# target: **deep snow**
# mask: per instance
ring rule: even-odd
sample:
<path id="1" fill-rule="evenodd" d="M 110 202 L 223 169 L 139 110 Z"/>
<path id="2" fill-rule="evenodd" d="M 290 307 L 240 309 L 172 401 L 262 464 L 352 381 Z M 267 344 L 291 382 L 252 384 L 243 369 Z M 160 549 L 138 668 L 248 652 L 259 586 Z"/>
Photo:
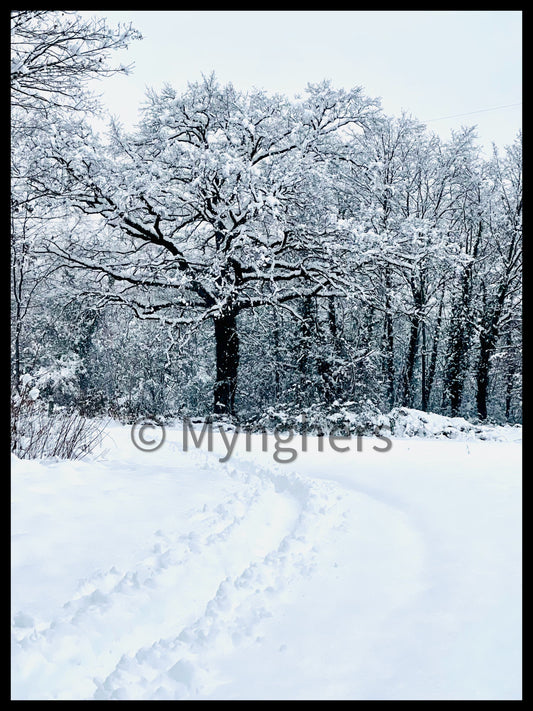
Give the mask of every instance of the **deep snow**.
<path id="1" fill-rule="evenodd" d="M 101 451 L 90 459 L 74 462 L 12 460 L 12 699 L 521 699 L 521 465 L 520 428 L 502 428 L 502 441 L 395 438 L 390 452 L 376 452 L 367 439 L 361 452 L 317 451 L 317 439 L 309 437 L 308 452 L 299 451 L 292 464 L 275 464 L 271 451 L 261 452 L 261 435 L 253 435 L 250 453 L 241 437 L 229 462 L 219 462 L 227 448 L 217 434 L 214 453 L 193 448 L 183 453 L 181 428 L 168 428 L 165 444 L 155 452 L 140 452 L 131 444 L 129 427 L 110 425 Z"/>

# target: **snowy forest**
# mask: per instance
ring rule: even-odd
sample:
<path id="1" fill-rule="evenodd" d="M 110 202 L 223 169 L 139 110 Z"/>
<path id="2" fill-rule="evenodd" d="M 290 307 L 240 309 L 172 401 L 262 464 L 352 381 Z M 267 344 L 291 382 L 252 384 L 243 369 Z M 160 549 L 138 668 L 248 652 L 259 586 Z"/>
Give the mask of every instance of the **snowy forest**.
<path id="1" fill-rule="evenodd" d="M 51 412 L 56 405 L 89 416 L 108 414 L 126 421 L 137 416 L 224 415 L 240 422 L 257 422 L 269 412 L 284 416 L 308 411 L 310 419 L 338 410 L 384 412 L 400 406 L 494 422 L 521 422 L 521 140 L 484 158 L 473 128 L 465 128 L 444 141 L 410 116 L 388 117 L 362 88 L 336 89 L 328 82 L 308 85 L 297 99 L 220 85 L 214 75 L 191 82 L 181 94 L 169 86 L 158 92 L 149 89 L 137 129 L 129 134 L 111 120 L 106 132 L 96 132 L 91 118 L 100 108 L 85 86 L 90 78 L 128 69 L 112 65 L 112 50 L 139 39 L 134 28 L 109 29 L 103 20 L 94 24 L 67 13 L 58 18 L 50 11 L 18 11 L 12 16 L 12 188 L 11 192 L 12 384 L 20 392 L 23 375 Z"/>

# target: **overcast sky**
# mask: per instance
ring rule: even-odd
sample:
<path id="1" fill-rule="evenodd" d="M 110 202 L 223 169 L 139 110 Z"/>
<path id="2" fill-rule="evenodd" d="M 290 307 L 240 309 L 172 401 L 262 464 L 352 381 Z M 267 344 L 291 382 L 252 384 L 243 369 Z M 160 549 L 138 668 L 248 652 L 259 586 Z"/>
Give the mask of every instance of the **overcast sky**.
<path id="1" fill-rule="evenodd" d="M 451 128 L 477 124 L 480 143 L 487 147 L 494 141 L 500 146 L 511 143 L 521 126 L 522 74 L 522 14 L 518 11 L 108 11 L 95 11 L 87 14 L 108 18 L 110 25 L 130 21 L 143 35 L 144 39 L 131 45 L 129 51 L 120 53 L 120 61 L 136 64 L 132 75 L 105 80 L 98 88 L 108 109 L 129 128 L 135 121 L 146 87 L 160 88 L 167 82 L 179 90 L 213 71 L 222 83 L 231 82 L 239 89 L 259 88 L 292 96 L 303 91 L 307 83 L 330 79 L 336 88 L 363 87 L 367 96 L 381 97 L 383 109 L 389 114 L 398 116 L 404 109 L 447 139 Z"/>

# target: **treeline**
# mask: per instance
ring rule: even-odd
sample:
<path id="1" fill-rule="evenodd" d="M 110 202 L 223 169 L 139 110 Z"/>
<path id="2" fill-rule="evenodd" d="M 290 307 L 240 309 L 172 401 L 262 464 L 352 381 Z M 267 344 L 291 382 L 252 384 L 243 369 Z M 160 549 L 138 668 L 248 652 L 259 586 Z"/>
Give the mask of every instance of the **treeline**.
<path id="1" fill-rule="evenodd" d="M 138 127 L 130 134 L 112 122 L 108 135 L 97 135 L 90 120 L 93 105 L 77 81 L 101 65 L 111 36 L 123 44 L 133 38 L 131 29 L 113 34 L 101 23 L 82 47 L 74 44 L 58 69 L 56 92 L 51 61 L 42 66 L 39 85 L 31 85 L 32 47 L 48 33 L 50 51 L 54 57 L 57 13 L 25 11 L 16 18 L 26 33 L 17 59 L 12 98 L 12 356 L 14 388 L 27 373 L 50 406 L 64 405 L 88 414 L 109 413 L 118 417 L 219 414 L 244 419 L 257 418 L 270 409 L 296 412 L 340 409 L 385 411 L 400 405 L 446 414 L 514 422 L 521 419 L 521 268 L 522 164 L 520 136 L 505 150 L 484 157 L 472 129 L 462 129 L 445 142 L 409 116 L 390 118 L 361 89 L 335 90 L 327 83 L 312 85 L 296 100 L 219 85 L 214 76 L 189 85 L 181 94 L 168 87 L 158 93 L 149 91 Z M 82 22 L 74 13 L 67 13 L 68 22 Z"/>

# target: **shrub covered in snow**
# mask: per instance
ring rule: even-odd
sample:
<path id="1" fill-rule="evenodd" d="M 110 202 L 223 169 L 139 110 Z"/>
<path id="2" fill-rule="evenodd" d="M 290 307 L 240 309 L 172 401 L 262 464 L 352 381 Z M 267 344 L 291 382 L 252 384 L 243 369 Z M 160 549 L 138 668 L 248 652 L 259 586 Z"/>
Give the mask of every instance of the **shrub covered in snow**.
<path id="1" fill-rule="evenodd" d="M 245 427 L 254 431 L 271 430 L 285 431 L 333 434 L 343 435 L 372 433 L 377 434 L 382 428 L 379 410 L 371 401 L 366 402 L 366 407 L 362 410 L 359 404 L 351 401 L 340 403 L 336 401 L 327 406 L 322 403 L 313 404 L 306 408 L 298 409 L 293 405 L 280 404 L 277 408 L 269 407 L 264 414 L 245 423 Z"/>
<path id="2" fill-rule="evenodd" d="M 388 413 L 381 413 L 369 400 L 366 409 L 362 410 L 355 402 L 334 403 L 327 408 L 316 406 L 311 406 L 300 411 L 281 405 L 276 408 L 270 407 L 260 418 L 247 422 L 245 426 L 253 431 L 271 430 L 285 431 L 348 435 L 375 436 L 381 433 L 399 437 L 419 437 L 437 439 L 454 439 L 511 440 L 518 426 L 497 426 L 474 424 L 460 417 L 449 417 L 404 407 L 395 408 Z"/>
<path id="3" fill-rule="evenodd" d="M 461 417 L 450 417 L 402 407 L 393 409 L 390 413 L 382 416 L 392 435 L 399 437 L 420 437 L 438 439 L 459 439 L 504 440 L 513 439 L 513 435 L 520 426 L 498 426 L 475 424 Z"/>
<path id="4" fill-rule="evenodd" d="M 50 413 L 46 404 L 39 399 L 40 391 L 34 384 L 33 378 L 28 374 L 24 374 L 21 378 L 19 390 L 14 389 L 11 394 L 11 452 L 21 459 L 45 458 L 56 457 L 60 459 L 79 459 L 87 455 L 99 441 L 104 424 L 86 419 L 75 410 L 57 409 Z"/>

